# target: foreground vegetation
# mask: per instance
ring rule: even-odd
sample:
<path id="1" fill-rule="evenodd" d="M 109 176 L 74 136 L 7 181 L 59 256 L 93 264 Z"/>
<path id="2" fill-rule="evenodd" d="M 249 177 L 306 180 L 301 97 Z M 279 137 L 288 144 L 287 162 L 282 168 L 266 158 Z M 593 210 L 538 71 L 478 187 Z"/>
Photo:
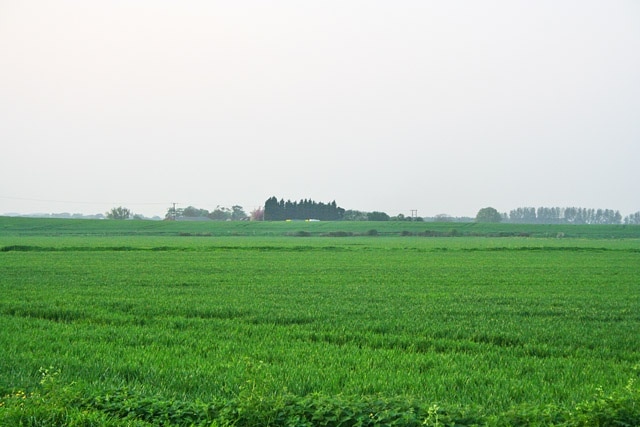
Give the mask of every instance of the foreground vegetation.
<path id="1" fill-rule="evenodd" d="M 635 227 L 567 227 L 459 224 L 456 233 L 449 224 L 378 223 L 348 227 L 343 223 L 179 223 L 173 222 L 0 219 L 0 425 L 577 425 L 640 425 L 640 345 L 639 229 Z"/>

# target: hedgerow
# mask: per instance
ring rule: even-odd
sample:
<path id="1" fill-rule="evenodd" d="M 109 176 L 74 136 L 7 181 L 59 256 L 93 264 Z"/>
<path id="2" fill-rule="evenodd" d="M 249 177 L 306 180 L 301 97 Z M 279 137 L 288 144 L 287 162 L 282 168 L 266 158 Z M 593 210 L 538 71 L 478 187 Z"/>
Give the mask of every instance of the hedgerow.
<path id="1" fill-rule="evenodd" d="M 0 425 L 37 427 L 76 426 L 130 426 L 134 427 L 153 426 L 246 426 L 303 427 L 322 426 L 331 427 L 408 426 L 454 427 L 473 426 L 501 427 L 514 426 L 553 426 L 576 427 L 603 426 L 640 426 L 640 389 L 632 379 L 623 390 L 607 394 L 601 389 L 590 399 L 569 408 L 563 408 L 550 405 L 539 407 L 527 405 L 518 405 L 505 412 L 497 414 L 486 413 L 482 408 L 445 407 L 404 397 L 327 395 L 317 394 L 298 396 L 286 393 L 279 396 L 264 396 L 252 393 L 243 394 L 231 399 L 221 399 L 210 402 L 193 402 L 147 395 L 143 392 L 125 388 L 96 392 L 74 383 L 62 384 L 57 377 L 59 372 L 44 368 L 39 386 L 32 391 L 17 390 L 0 398 Z"/>

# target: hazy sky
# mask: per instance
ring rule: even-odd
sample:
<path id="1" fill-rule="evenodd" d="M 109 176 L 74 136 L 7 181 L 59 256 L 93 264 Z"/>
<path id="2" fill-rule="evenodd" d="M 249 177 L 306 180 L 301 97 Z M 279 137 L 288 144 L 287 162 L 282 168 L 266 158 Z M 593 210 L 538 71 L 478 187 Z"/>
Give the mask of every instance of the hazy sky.
<path id="1" fill-rule="evenodd" d="M 640 1 L 437 1 L 419 0 L 265 1 L 73 0 L 0 0 L 0 212 L 68 212 L 99 213 L 122 204 L 137 213 L 163 216 L 172 202 L 207 209 L 240 204 L 249 212 L 270 197 L 335 201 L 344 208 L 409 215 L 413 208 L 421 215 L 474 216 L 481 207 L 492 206 L 502 212 L 525 206 L 570 206 L 619 209 L 624 216 L 640 209 Z"/>

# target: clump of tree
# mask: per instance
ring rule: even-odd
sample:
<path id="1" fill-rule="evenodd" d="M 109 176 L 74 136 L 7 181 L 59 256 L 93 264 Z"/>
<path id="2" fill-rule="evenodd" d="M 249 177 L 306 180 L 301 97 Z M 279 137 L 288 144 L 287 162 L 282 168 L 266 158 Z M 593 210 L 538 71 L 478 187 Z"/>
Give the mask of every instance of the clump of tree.
<path id="1" fill-rule="evenodd" d="M 343 220 L 348 221 L 367 221 L 368 219 L 368 213 L 366 212 L 361 211 L 357 210 L 346 210 L 343 216 Z"/>
<path id="2" fill-rule="evenodd" d="M 181 217 L 194 218 L 204 218 L 208 216 L 209 212 L 205 209 L 200 209 L 193 206 L 188 206 L 180 211 Z"/>
<path id="3" fill-rule="evenodd" d="M 389 216 L 387 213 L 378 211 L 368 212 L 361 211 L 355 210 L 348 210 L 344 212 L 343 220 L 348 221 L 420 221 L 424 221 L 424 218 L 422 217 L 407 216 L 401 213 L 393 217 Z"/>
<path id="4" fill-rule="evenodd" d="M 420 222 L 424 221 L 424 218 L 415 216 L 407 216 L 401 213 L 393 217 L 390 217 L 390 220 L 395 221 L 413 221 Z"/>
<path id="5" fill-rule="evenodd" d="M 232 214 L 231 209 L 224 207 L 217 206 L 214 210 L 207 215 L 208 219 L 219 221 L 223 221 L 230 220 Z"/>
<path id="6" fill-rule="evenodd" d="M 238 221 L 248 219 L 248 216 L 245 212 L 242 206 L 235 205 L 230 208 L 231 209 L 227 208 L 218 206 L 214 211 L 210 213 L 209 218 L 216 220 L 225 220 Z"/>
<path id="7" fill-rule="evenodd" d="M 522 207 L 510 211 L 508 219 L 510 223 L 545 224 L 622 224 L 622 217 L 620 212 L 609 209 L 592 209 L 573 207 L 541 207 L 537 208 L 529 207 Z"/>
<path id="8" fill-rule="evenodd" d="M 303 199 L 298 202 L 289 200 L 284 201 L 284 199 L 278 200 L 275 196 L 267 199 L 264 206 L 263 219 L 270 221 L 287 220 L 302 220 L 313 219 L 331 221 L 342 220 L 346 209 L 338 207 L 335 201 L 328 203 L 318 202 L 308 199 Z"/>
<path id="9" fill-rule="evenodd" d="M 264 220 L 264 210 L 262 207 L 255 209 L 250 213 L 250 220 L 253 221 L 260 221 Z"/>
<path id="10" fill-rule="evenodd" d="M 640 211 L 639 211 L 625 217 L 624 220 L 624 224 L 629 225 L 640 225 Z"/>
<path id="11" fill-rule="evenodd" d="M 389 215 L 384 212 L 374 211 L 367 214 L 367 220 L 370 221 L 388 221 L 391 219 Z"/>
<path id="12" fill-rule="evenodd" d="M 106 213 L 106 218 L 108 219 L 112 219 L 123 220 L 130 219 L 133 215 L 132 211 L 127 208 L 121 206 L 119 207 L 115 207 Z"/>
<path id="13" fill-rule="evenodd" d="M 498 223 L 502 221 L 502 216 L 495 208 L 491 207 L 486 207 L 479 210 L 474 221 L 484 223 Z"/>
<path id="14" fill-rule="evenodd" d="M 164 219 L 171 220 L 189 219 L 214 220 L 221 221 L 234 220 L 244 220 L 248 218 L 242 206 L 235 205 L 230 208 L 217 206 L 216 209 L 210 212 L 205 209 L 201 209 L 191 206 L 184 208 L 178 208 L 172 207 L 168 209 Z"/>

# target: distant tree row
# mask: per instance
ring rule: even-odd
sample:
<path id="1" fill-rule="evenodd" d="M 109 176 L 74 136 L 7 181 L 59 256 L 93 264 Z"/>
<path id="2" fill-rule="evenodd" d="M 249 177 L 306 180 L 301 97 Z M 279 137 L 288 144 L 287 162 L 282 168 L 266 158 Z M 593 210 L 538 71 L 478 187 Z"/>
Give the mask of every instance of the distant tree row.
<path id="1" fill-rule="evenodd" d="M 625 217 L 624 220 L 624 224 L 631 225 L 640 225 L 640 211 L 639 211 Z"/>
<path id="2" fill-rule="evenodd" d="M 298 220 L 315 219 L 329 221 L 341 220 L 350 221 L 425 221 L 422 217 L 406 216 L 402 214 L 392 217 L 386 213 L 378 211 L 366 212 L 355 210 L 346 210 L 337 206 L 336 202 L 326 203 L 305 199 L 298 202 L 271 197 L 265 202 L 265 206 L 254 210 L 248 215 L 241 206 L 235 205 L 230 208 L 218 206 L 212 212 L 191 206 L 184 208 L 171 207 L 167 211 L 165 219 L 175 220 L 203 219 L 223 221 L 234 220 Z M 538 207 L 521 207 L 506 213 L 500 213 L 492 207 L 479 209 L 475 218 L 462 217 L 456 218 L 443 214 L 430 218 L 426 218 L 427 221 L 450 222 L 467 222 L 475 220 L 477 222 L 499 222 L 541 224 L 615 224 L 640 225 L 640 211 L 622 218 L 620 212 L 608 209 L 592 209 L 572 207 Z M 130 209 L 121 206 L 113 208 L 103 216 L 109 219 L 143 219 L 142 215 L 134 215 Z"/>
<path id="3" fill-rule="evenodd" d="M 184 208 L 169 208 L 164 218 L 170 220 L 189 219 L 205 219 L 221 221 L 234 220 L 232 221 L 248 219 L 248 215 L 245 212 L 242 206 L 234 205 L 230 209 L 225 207 L 217 206 L 216 209 L 210 212 L 205 209 L 201 209 L 191 206 Z"/>
<path id="4" fill-rule="evenodd" d="M 301 220 L 314 219 L 328 221 L 342 220 L 345 212 L 343 208 L 337 206 L 335 201 L 328 203 L 318 202 L 308 199 L 303 199 L 298 202 L 294 201 L 281 199 L 279 201 L 275 196 L 267 199 L 264 206 L 263 219 L 271 221 L 285 220 L 289 219 L 294 220 Z"/>
<path id="5" fill-rule="evenodd" d="M 387 213 L 379 211 L 367 212 L 355 210 L 346 210 L 343 216 L 343 220 L 348 221 L 424 221 L 424 218 L 420 217 L 405 216 L 405 215 L 401 213 L 396 216 L 389 216 Z"/>
<path id="6" fill-rule="evenodd" d="M 623 219 L 619 211 L 615 211 L 610 209 L 592 209 L 572 207 L 541 207 L 537 208 L 529 207 L 522 207 L 510 211 L 508 218 L 508 222 L 515 223 L 521 223 L 562 224 L 621 224 Z M 625 218 L 625 223 L 630 223 L 633 219 L 633 214 Z"/>
<path id="7" fill-rule="evenodd" d="M 619 211 L 615 211 L 610 209 L 592 209 L 572 207 L 541 207 L 537 208 L 531 207 L 523 207 L 511 210 L 509 214 L 504 213 L 500 213 L 494 208 L 489 207 L 480 209 L 475 219 L 476 222 L 504 222 L 526 224 L 625 224 L 633 225 L 640 224 L 640 212 L 629 215 L 623 219 Z"/>
<path id="8" fill-rule="evenodd" d="M 347 210 L 343 216 L 343 220 L 348 221 L 389 221 L 397 218 L 390 217 L 387 213 L 378 211 L 368 212 L 361 211 L 355 210 Z"/>

